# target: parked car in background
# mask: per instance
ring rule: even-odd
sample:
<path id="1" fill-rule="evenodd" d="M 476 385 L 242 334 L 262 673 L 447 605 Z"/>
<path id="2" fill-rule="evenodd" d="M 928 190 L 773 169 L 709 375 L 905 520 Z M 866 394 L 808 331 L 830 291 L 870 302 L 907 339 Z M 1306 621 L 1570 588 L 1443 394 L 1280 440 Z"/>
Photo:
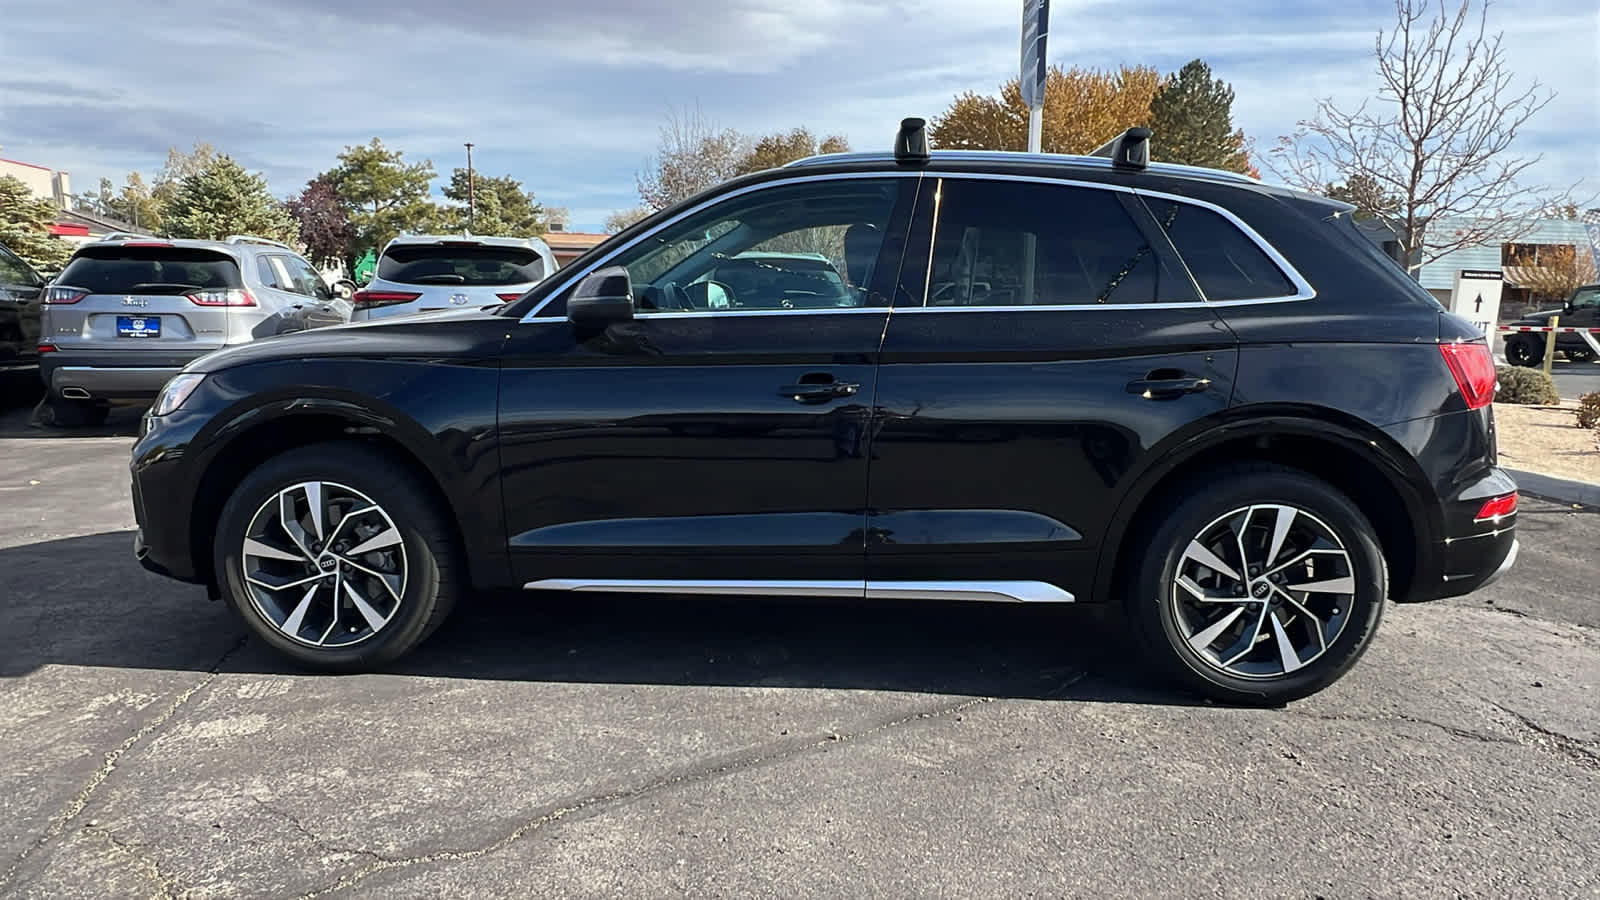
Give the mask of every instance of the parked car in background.
<path id="1" fill-rule="evenodd" d="M 729 181 L 621 232 L 512 303 L 381 321 L 219 351 L 169 382 L 131 453 L 137 556 L 149 570 L 210 587 L 265 644 L 307 666 L 342 671 L 383 665 L 418 645 L 471 591 L 505 589 L 881 599 L 1106 604 L 1121 612 L 1152 663 L 1204 695 L 1232 702 L 1276 704 L 1315 692 L 1345 674 L 1372 641 L 1389 600 L 1422 601 L 1466 594 L 1502 576 L 1516 559 L 1517 486 L 1495 460 L 1493 358 L 1481 333 L 1439 304 L 1351 225 L 1352 206 L 1230 173 L 1148 163 L 1147 129 L 1132 129 L 1103 157 L 927 151 L 917 119 L 896 140 L 901 152 L 822 157 Z M 832 283 L 815 258 L 765 255 L 767 250 L 815 246 L 853 288 L 823 304 L 800 303 L 784 261 L 798 259 Z"/>
<path id="2" fill-rule="evenodd" d="M 1600 328 L 1600 284 L 1590 284 L 1577 288 L 1562 307 L 1530 314 L 1508 324 L 1515 326 L 1549 327 L 1552 317 L 1560 316 L 1559 328 Z M 1547 343 L 1547 334 L 1539 332 L 1507 333 L 1504 344 L 1505 359 L 1513 365 L 1535 367 L 1542 365 Z M 1594 351 L 1578 332 L 1561 332 L 1556 334 L 1556 349 L 1565 353 L 1568 359 L 1574 362 L 1589 362 L 1595 358 Z"/>
<path id="3" fill-rule="evenodd" d="M 40 344 L 40 368 L 57 425 L 95 424 L 104 420 L 112 402 L 149 400 L 188 362 L 225 346 L 349 321 L 351 304 L 336 298 L 314 266 L 286 245 L 261 238 L 237 235 L 220 242 L 121 236 L 116 239 L 82 245 L 45 293 Z"/>
<path id="4" fill-rule="evenodd" d="M 0 244 L 0 374 L 30 373 L 36 370 L 38 362 L 38 341 L 40 330 L 40 305 L 45 281 L 30 265 Z"/>
<path id="5" fill-rule="evenodd" d="M 374 278 L 353 295 L 354 319 L 359 321 L 420 312 L 498 304 L 517 299 L 556 269 L 555 259 L 546 243 L 540 239 L 457 235 L 402 235 L 387 243 L 377 260 Z"/>

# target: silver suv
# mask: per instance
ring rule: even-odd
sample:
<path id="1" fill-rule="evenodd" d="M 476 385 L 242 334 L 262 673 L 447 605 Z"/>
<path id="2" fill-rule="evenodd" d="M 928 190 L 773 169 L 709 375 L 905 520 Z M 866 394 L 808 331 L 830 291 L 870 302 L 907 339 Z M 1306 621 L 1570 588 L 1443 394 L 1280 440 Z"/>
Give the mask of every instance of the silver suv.
<path id="1" fill-rule="evenodd" d="M 183 240 L 121 235 L 82 246 L 45 292 L 39 364 L 57 425 L 84 425 L 104 422 L 110 402 L 151 399 L 184 364 L 222 346 L 349 321 L 352 304 L 335 297 L 315 268 L 289 246 L 262 238 L 234 236 L 222 241 Z"/>
<path id="2" fill-rule="evenodd" d="M 374 278 L 353 296 L 355 321 L 405 314 L 471 306 L 487 306 L 515 300 L 556 269 L 554 255 L 541 239 L 459 235 L 401 235 L 388 243 L 378 258 Z"/>

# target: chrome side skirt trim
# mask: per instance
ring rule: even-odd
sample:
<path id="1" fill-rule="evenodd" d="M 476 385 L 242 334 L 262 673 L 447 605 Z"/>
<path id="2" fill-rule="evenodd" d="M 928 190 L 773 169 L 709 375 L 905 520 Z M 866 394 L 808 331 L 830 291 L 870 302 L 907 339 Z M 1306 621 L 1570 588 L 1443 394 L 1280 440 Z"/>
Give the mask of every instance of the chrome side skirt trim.
<path id="1" fill-rule="evenodd" d="M 1038 581 L 840 581 L 570 579 L 552 578 L 525 583 L 524 590 L 597 591 L 619 593 L 829 597 L 875 599 L 942 600 L 991 602 L 1070 603 L 1075 599 L 1071 593 L 1049 583 Z"/>

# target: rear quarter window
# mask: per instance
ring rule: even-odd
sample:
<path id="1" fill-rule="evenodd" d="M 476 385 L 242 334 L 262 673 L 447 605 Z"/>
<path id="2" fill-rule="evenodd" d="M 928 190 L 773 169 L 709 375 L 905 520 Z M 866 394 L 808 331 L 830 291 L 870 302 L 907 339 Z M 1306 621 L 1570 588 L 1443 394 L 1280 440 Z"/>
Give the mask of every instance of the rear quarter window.
<path id="1" fill-rule="evenodd" d="M 429 245 L 396 245 L 387 249 L 377 263 L 377 277 L 386 281 L 409 284 L 433 284 L 479 286 L 518 284 L 539 281 L 544 275 L 542 259 L 530 248 L 470 246 L 464 247 Z"/>
<path id="2" fill-rule="evenodd" d="M 87 248 L 72 259 L 57 279 L 57 283 L 82 289 L 92 294 L 183 294 L 197 290 L 239 288 L 244 286 L 238 264 L 232 257 L 213 251 L 188 248 L 134 247 Z"/>
<path id="3" fill-rule="evenodd" d="M 1211 210 L 1192 204 L 1146 197 L 1147 207 L 1165 231 L 1207 300 L 1241 300 L 1293 296 L 1298 289 L 1258 244 L 1226 218 Z"/>

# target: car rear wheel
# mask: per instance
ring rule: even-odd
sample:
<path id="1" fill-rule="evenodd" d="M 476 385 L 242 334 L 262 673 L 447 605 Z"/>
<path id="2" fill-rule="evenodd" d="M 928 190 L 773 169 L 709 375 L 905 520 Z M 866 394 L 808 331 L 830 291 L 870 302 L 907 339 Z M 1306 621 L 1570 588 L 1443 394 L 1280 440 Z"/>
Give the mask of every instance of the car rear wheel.
<path id="1" fill-rule="evenodd" d="M 1380 622 L 1387 593 L 1387 568 L 1373 529 L 1358 508 L 1340 492 L 1304 472 L 1263 463 L 1217 470 L 1166 499 L 1172 506 L 1147 536 L 1127 599 L 1132 622 L 1148 653 L 1183 685 L 1217 701 L 1248 705 L 1278 705 L 1317 692 L 1347 673 L 1370 643 Z"/>
<path id="2" fill-rule="evenodd" d="M 1505 347 L 1505 355 L 1508 362 L 1514 366 L 1531 367 L 1538 366 L 1542 361 L 1542 351 L 1536 346 L 1535 342 L 1524 338 L 1514 338 L 1507 341 Z"/>
<path id="3" fill-rule="evenodd" d="M 461 572 L 453 531 L 434 500 L 409 470 L 374 449 L 354 443 L 326 443 L 291 450 L 263 464 L 243 480 L 225 505 L 215 532 L 214 560 L 223 594 L 258 638 L 305 666 L 330 671 L 357 671 L 396 659 L 423 641 L 444 621 L 459 594 Z"/>

